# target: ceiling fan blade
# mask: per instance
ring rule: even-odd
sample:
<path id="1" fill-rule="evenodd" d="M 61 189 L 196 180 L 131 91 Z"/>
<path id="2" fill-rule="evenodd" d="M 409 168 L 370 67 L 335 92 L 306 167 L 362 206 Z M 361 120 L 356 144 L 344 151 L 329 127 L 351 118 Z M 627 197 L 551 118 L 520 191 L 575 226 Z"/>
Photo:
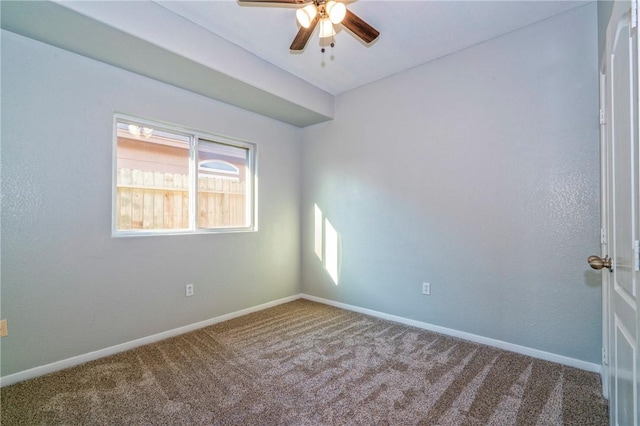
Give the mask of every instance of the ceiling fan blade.
<path id="1" fill-rule="evenodd" d="M 311 2 L 313 0 L 237 0 L 241 3 L 264 3 L 285 4 L 303 4 Z"/>
<path id="2" fill-rule="evenodd" d="M 345 17 L 341 23 L 344 26 L 365 42 L 369 43 L 376 39 L 380 35 L 379 31 L 374 28 L 367 23 L 352 12 L 347 9 Z"/>
<path id="3" fill-rule="evenodd" d="M 308 40 L 312 34 L 319 21 L 319 14 L 315 16 L 315 17 L 308 28 L 301 27 L 299 31 L 293 41 L 290 47 L 290 50 L 303 50 Z"/>

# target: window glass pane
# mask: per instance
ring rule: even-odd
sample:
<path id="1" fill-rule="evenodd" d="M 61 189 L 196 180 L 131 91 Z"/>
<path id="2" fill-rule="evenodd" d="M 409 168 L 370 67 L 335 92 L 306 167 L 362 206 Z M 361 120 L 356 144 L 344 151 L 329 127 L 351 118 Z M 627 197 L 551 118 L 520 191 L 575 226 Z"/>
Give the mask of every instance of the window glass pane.
<path id="1" fill-rule="evenodd" d="M 121 121 L 117 121 L 117 156 L 116 230 L 165 230 L 189 228 L 189 159 L 190 137 L 145 125 Z"/>
<path id="2" fill-rule="evenodd" d="M 116 115 L 116 124 L 113 202 L 113 236 L 137 236 L 166 233 L 195 233 L 253 231 L 257 230 L 255 207 L 255 187 L 258 180 L 255 176 L 256 146 L 252 143 L 231 140 L 169 125 L 157 124 L 145 120 Z"/>
<path id="3" fill-rule="evenodd" d="M 200 162 L 199 167 L 199 173 L 209 173 L 213 175 L 218 174 L 235 175 L 235 176 L 239 175 L 239 171 L 238 167 L 224 161 L 218 160 L 205 160 Z"/>
<path id="4" fill-rule="evenodd" d="M 198 171 L 197 202 L 198 216 L 198 227 L 204 228 L 245 227 L 250 225 L 251 198 L 250 196 L 249 149 L 211 141 L 199 140 L 197 157 Z"/>

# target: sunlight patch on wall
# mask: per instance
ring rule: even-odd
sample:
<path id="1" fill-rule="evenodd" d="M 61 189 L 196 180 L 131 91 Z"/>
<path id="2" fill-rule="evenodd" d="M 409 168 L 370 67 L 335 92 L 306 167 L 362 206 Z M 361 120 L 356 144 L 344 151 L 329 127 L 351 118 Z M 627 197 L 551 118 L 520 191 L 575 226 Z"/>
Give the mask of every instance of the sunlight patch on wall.
<path id="1" fill-rule="evenodd" d="M 314 252 L 332 279 L 335 285 L 338 285 L 339 279 L 340 257 L 340 235 L 326 217 L 325 219 L 321 209 L 315 203 L 314 208 Z"/>
<path id="2" fill-rule="evenodd" d="M 316 204 L 314 207 L 315 222 L 314 229 L 314 250 L 317 257 L 322 263 L 323 255 L 323 239 L 322 235 L 323 231 L 323 223 L 322 212 Z"/>
<path id="3" fill-rule="evenodd" d="M 337 232 L 335 229 L 327 219 L 325 219 L 325 267 L 336 285 L 338 284 L 338 251 L 339 237 Z"/>

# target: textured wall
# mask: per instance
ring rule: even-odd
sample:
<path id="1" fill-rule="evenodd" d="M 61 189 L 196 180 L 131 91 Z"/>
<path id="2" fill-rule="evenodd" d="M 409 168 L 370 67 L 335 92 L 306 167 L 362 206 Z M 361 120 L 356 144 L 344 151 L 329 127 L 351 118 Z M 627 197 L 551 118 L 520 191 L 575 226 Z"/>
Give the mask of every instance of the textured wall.
<path id="1" fill-rule="evenodd" d="M 613 9 L 614 1 L 606 0 L 597 0 L 597 13 L 598 35 L 599 57 L 601 59 L 605 49 L 605 43 L 606 31 L 609 20 Z"/>
<path id="2" fill-rule="evenodd" d="M 598 251 L 597 34 L 593 4 L 338 97 L 335 121 L 304 129 L 301 155 L 299 129 L 2 31 L 2 192 L 1 317 L 9 319 L 10 336 L 2 339 L 2 376 L 298 293 L 299 289 L 300 157 L 303 168 L 302 233 L 302 282 L 306 293 L 593 362 L 600 360 L 600 277 L 586 267 L 585 257 Z M 131 238 L 110 238 L 112 118 L 115 111 L 255 141 L 259 151 L 259 233 Z M 317 203 L 341 235 L 342 254 L 339 286 L 332 282 L 313 253 L 313 203 Z M 432 282 L 432 297 L 420 296 L 421 281 Z M 184 298 L 185 283 L 196 283 L 196 297 Z"/>
<path id="3" fill-rule="evenodd" d="M 2 40 L 2 317 L 9 320 L 10 335 L 2 340 L 2 375 L 6 375 L 299 293 L 300 130 L 299 129 L 3 31 Z M 112 120 L 115 111 L 257 142 L 259 178 L 259 232 L 237 234 L 111 238 Z M 184 285 L 195 282 L 195 297 L 184 298 Z"/>
<path id="4" fill-rule="evenodd" d="M 303 133 L 302 274 L 305 293 L 587 361 L 600 363 L 600 276 L 588 268 L 586 256 L 599 252 L 599 152 L 597 117 L 597 41 L 596 4 L 591 4 L 337 97 L 335 121 L 306 128 Z M 313 236 L 314 203 L 318 205 L 341 236 L 341 271 L 338 286 L 333 283 L 314 253 Z M 432 296 L 420 295 L 423 280 L 432 283 Z"/>

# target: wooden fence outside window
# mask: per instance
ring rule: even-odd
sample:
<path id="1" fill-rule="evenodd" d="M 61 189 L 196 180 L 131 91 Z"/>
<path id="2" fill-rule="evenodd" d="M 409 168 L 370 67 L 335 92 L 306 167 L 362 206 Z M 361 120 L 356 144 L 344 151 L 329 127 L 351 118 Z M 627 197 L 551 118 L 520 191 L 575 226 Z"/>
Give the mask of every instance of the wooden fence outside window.
<path id="1" fill-rule="evenodd" d="M 121 168 L 117 170 L 116 225 L 118 230 L 152 229 L 189 229 L 189 186 L 188 175 Z M 246 225 L 246 182 L 235 182 L 229 179 L 210 177 L 199 177 L 197 202 L 198 216 L 198 226 L 202 228 L 241 227 Z"/>

